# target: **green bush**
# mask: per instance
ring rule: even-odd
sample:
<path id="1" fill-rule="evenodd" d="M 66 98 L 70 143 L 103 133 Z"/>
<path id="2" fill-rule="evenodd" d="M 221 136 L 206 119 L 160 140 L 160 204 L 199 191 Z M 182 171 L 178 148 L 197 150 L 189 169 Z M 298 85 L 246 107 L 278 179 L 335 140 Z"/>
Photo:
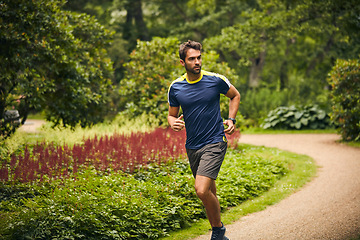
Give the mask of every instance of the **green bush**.
<path id="1" fill-rule="evenodd" d="M 321 109 L 316 105 L 309 105 L 302 108 L 298 108 L 294 106 L 286 107 L 279 107 L 274 110 L 270 111 L 267 117 L 264 121 L 261 126 L 265 129 L 270 129 L 268 128 L 277 129 L 321 129 L 328 128 L 332 126 L 329 115 L 325 111 Z"/>
<path id="2" fill-rule="evenodd" d="M 0 239 L 12 239 L 157 239 L 162 236 L 166 236 L 168 232 L 184 227 L 197 220 L 206 217 L 204 209 L 194 190 L 194 181 L 187 161 L 178 160 L 158 166 L 154 165 L 146 169 L 141 169 L 132 174 L 119 172 L 105 174 L 94 169 L 87 169 L 77 173 L 76 178 L 71 178 L 49 182 L 20 184 L 15 185 L 0 183 Z M 258 196 L 272 186 L 276 180 L 282 177 L 288 172 L 286 159 L 275 149 L 271 150 L 271 157 L 268 152 L 262 154 L 260 147 L 241 146 L 241 153 L 237 150 L 229 150 L 218 180 L 219 186 L 219 197 L 223 210 L 230 206 L 236 205 L 247 199 Z"/>
<path id="3" fill-rule="evenodd" d="M 328 81 L 332 87 L 331 96 L 333 106 L 333 110 L 331 117 L 340 127 L 340 132 L 344 140 L 360 141 L 360 64 L 359 60 L 338 60 L 329 75 Z"/>
<path id="4" fill-rule="evenodd" d="M 279 91 L 275 91 L 269 88 L 261 88 L 257 89 L 249 90 L 244 94 L 243 93 L 242 100 L 243 104 L 240 105 L 240 110 L 241 114 L 243 114 L 245 118 L 249 119 L 258 120 L 265 116 L 271 110 L 283 105 L 287 104 L 290 98 L 288 90 Z"/>

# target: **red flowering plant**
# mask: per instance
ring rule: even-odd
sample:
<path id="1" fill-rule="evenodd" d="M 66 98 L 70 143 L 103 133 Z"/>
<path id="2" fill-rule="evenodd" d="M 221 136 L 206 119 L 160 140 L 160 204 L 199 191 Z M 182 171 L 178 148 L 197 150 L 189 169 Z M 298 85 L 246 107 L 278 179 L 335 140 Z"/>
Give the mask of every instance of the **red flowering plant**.
<path id="1" fill-rule="evenodd" d="M 66 144 L 58 146 L 53 143 L 47 144 L 44 142 L 38 143 L 30 149 L 27 145 L 24 150 L 20 153 L 12 155 L 9 163 L 3 162 L 0 166 L 0 180 L 7 182 L 8 181 L 30 182 L 39 179 L 40 181 L 46 178 L 60 178 L 67 177 L 85 167 L 91 166 L 100 171 L 117 171 L 132 172 L 137 168 L 144 167 L 150 163 L 155 163 L 159 164 L 179 157 L 185 154 L 184 144 L 185 142 L 185 131 L 177 133 L 169 129 L 160 128 L 148 133 L 140 133 L 122 134 L 116 133 L 110 136 L 96 137 L 85 139 L 82 144 L 76 144 L 71 147 Z"/>

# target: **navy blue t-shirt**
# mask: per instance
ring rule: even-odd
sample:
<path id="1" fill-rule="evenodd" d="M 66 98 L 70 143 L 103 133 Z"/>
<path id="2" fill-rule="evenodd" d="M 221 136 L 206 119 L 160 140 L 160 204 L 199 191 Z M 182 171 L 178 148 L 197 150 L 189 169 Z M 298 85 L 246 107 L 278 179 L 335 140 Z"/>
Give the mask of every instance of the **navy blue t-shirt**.
<path id="1" fill-rule="evenodd" d="M 186 141 L 186 148 L 193 149 L 199 149 L 208 144 L 226 141 L 223 123 L 220 112 L 220 94 L 226 94 L 228 91 L 231 85 L 228 79 L 222 75 L 205 71 L 201 71 L 201 75 L 200 78 L 192 82 L 187 79 L 185 74 L 171 83 L 168 93 L 168 101 L 170 106 L 177 107 L 181 106 L 183 112 L 186 129 L 187 140 Z"/>

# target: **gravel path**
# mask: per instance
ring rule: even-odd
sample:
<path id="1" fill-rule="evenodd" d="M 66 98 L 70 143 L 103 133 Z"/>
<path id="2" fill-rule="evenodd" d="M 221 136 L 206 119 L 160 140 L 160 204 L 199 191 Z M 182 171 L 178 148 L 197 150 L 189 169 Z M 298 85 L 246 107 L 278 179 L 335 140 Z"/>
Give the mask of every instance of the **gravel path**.
<path id="1" fill-rule="evenodd" d="M 350 147 L 336 142 L 340 137 L 334 134 L 279 134 L 277 135 L 243 135 L 239 142 L 277 148 L 309 156 L 313 158 L 320 167 L 317 177 L 300 190 L 277 204 L 269 207 L 265 210 L 242 217 L 239 221 L 227 226 L 227 236 L 232 240 L 245 240 L 262 239 L 266 240 L 293 239 L 339 239 L 343 240 L 360 239 L 360 149 Z M 210 240 L 210 233 L 196 238 L 196 240 Z"/>

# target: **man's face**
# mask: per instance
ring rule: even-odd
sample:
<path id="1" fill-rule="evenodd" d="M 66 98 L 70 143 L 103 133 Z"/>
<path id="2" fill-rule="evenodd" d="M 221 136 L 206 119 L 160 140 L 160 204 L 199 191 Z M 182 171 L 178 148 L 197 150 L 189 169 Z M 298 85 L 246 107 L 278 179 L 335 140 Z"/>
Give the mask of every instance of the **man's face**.
<path id="1" fill-rule="evenodd" d="M 199 74 L 201 71 L 202 62 L 201 55 L 201 51 L 190 48 L 187 52 L 186 55 L 185 61 L 181 60 L 180 61 L 181 63 L 185 68 L 187 72 L 190 72 L 194 74 Z"/>

